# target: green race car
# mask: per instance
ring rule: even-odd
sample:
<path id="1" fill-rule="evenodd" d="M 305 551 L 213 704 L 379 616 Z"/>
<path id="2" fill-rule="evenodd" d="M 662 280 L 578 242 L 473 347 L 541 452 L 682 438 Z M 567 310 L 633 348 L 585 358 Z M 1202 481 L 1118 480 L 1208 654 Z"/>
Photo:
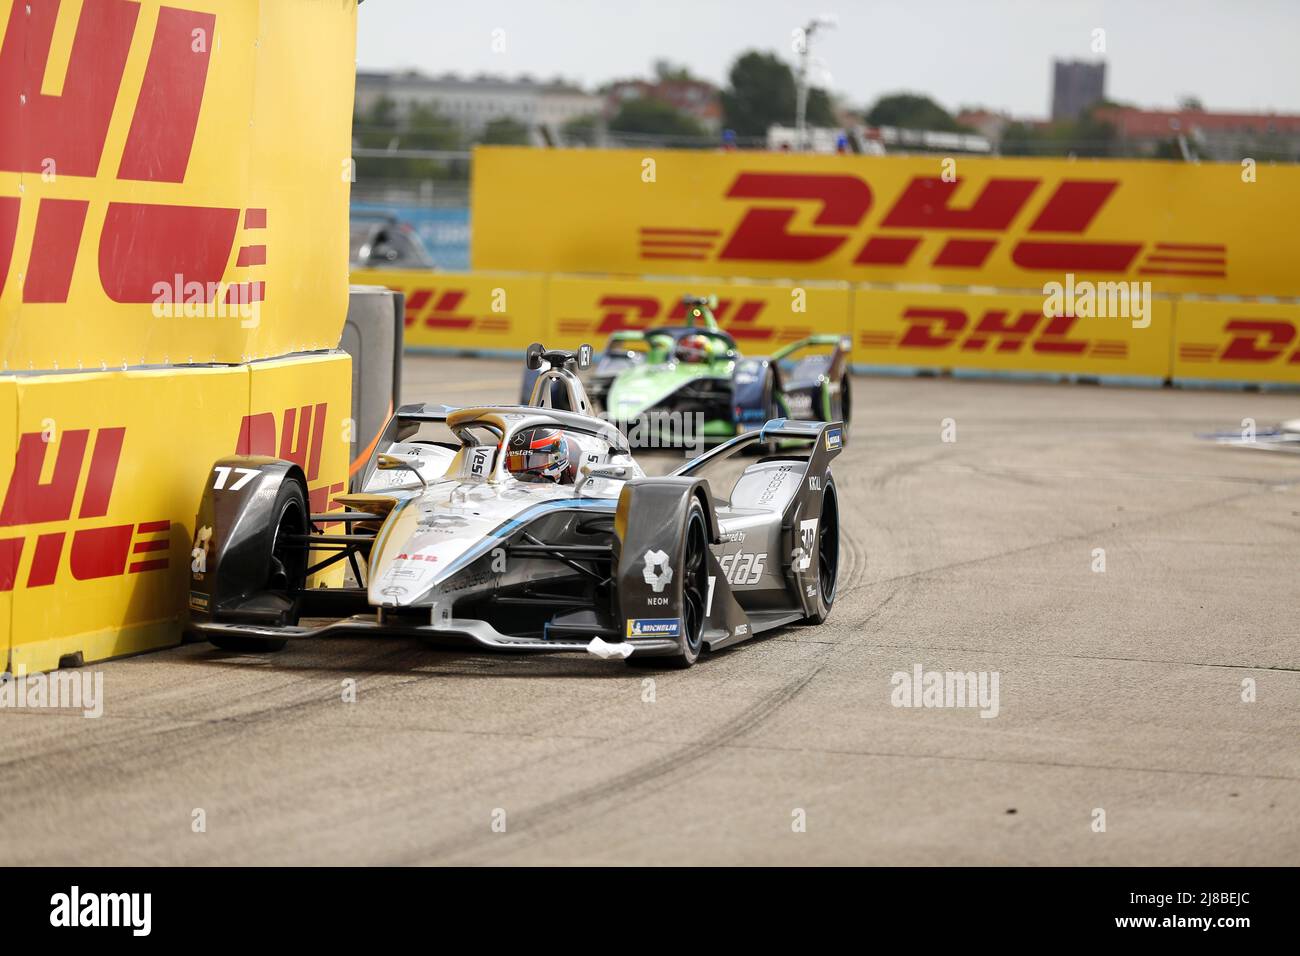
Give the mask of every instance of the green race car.
<path id="1" fill-rule="evenodd" d="M 690 423 L 700 422 L 698 439 L 714 443 L 757 428 L 774 419 L 844 421 L 844 440 L 848 438 L 851 410 L 847 336 L 816 335 L 788 344 L 769 357 L 742 357 L 732 337 L 719 326 L 713 313 L 717 297 L 686 296 L 681 324 L 615 332 L 584 382 L 595 410 L 627 432 L 637 428 L 661 432 L 692 427 Z M 520 400 L 530 399 L 533 382 L 526 373 Z"/>

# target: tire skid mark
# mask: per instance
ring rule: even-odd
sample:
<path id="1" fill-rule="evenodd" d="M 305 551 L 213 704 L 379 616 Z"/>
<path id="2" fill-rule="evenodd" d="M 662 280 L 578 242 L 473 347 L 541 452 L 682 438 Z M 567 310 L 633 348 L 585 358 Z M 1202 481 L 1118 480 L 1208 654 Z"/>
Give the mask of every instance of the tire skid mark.
<path id="1" fill-rule="evenodd" d="M 705 770 L 704 759 L 730 746 L 732 742 L 756 729 L 802 692 L 845 647 L 856 642 L 815 645 L 825 648 L 807 670 L 758 700 L 736 719 L 720 729 L 694 742 L 607 780 L 548 801 L 530 810 L 517 812 L 513 818 L 525 820 L 511 832 L 524 835 L 527 843 L 569 831 L 618 808 L 616 798 L 634 790 L 641 796 L 667 785 L 667 778 L 695 775 Z M 479 849 L 496 837 L 477 828 L 437 842 L 430 847 L 387 862 L 387 866 L 433 863 Z M 901 589 L 896 588 L 858 622 L 863 625 L 884 611 Z M 760 639 L 752 649 L 762 645 Z"/>

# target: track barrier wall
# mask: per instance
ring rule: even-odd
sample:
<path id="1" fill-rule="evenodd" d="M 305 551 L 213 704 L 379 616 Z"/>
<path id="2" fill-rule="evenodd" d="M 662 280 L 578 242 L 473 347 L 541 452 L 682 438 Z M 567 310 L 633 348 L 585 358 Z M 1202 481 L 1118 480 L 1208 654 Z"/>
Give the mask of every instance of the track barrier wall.
<path id="1" fill-rule="evenodd" d="M 21 377 L 0 382 L 0 410 L 7 424 L 0 432 L 0 454 L 14 465 L 0 474 L 0 644 L 7 651 L 11 670 L 46 670 L 75 655 L 86 662 L 178 643 L 188 584 L 196 511 L 214 459 L 238 452 L 275 455 L 297 461 L 307 474 L 312 506 L 324 508 L 329 496 L 343 489 L 347 474 L 350 358 L 333 352 L 224 367 L 83 373 Z"/>
<path id="2" fill-rule="evenodd" d="M 213 459 L 242 450 L 302 459 L 314 503 L 324 504 L 347 481 L 351 359 L 336 349 L 348 304 L 346 259 L 356 3 L 304 0 L 0 0 L 0 601 L 0 647 L 9 669 L 33 671 L 177 643 L 186 599 L 195 512 Z"/>
<path id="3" fill-rule="evenodd" d="M 1168 376 L 1174 305 L 1169 300 L 1153 300 L 1137 328 L 1130 319 L 1046 315 L 1042 295 L 855 289 L 853 295 L 853 365 L 859 366 L 1063 375 L 1162 382 Z"/>
<path id="4" fill-rule="evenodd" d="M 359 270 L 351 274 L 353 284 L 386 286 L 405 295 L 404 343 L 407 349 L 437 348 L 487 352 L 516 350 L 535 340 L 543 331 L 539 326 L 546 314 L 545 277 L 515 273 L 453 273 L 387 270 Z"/>
<path id="5" fill-rule="evenodd" d="M 1300 303 L 1191 300 L 1177 302 L 1171 353 L 1172 375 L 1175 382 L 1194 384 L 1220 382 L 1300 385 Z"/>
<path id="6" fill-rule="evenodd" d="M 718 294 L 720 322 L 747 353 L 762 354 L 810 333 L 851 334 L 854 367 L 861 371 L 936 371 L 1067 377 L 1138 383 L 1300 385 L 1300 276 L 1291 263 L 1292 225 L 1300 215 L 1300 167 L 1274 165 L 925 156 L 899 157 L 665 150 L 544 150 L 481 146 L 474 151 L 472 273 L 365 272 L 353 277 L 421 296 L 408 319 L 408 346 L 466 352 L 516 353 L 530 342 L 602 345 L 610 332 L 672 321 L 684 292 Z M 1142 299 L 1141 313 L 1088 310 L 1076 299 L 1058 308 L 1047 301 L 1051 283 L 1091 288 L 1114 305 L 1117 292 Z M 508 288 L 507 281 L 529 291 L 492 319 L 490 293 Z"/>
<path id="7" fill-rule="evenodd" d="M 1105 317 L 1049 313 L 1043 294 L 987 289 L 947 289 L 703 278 L 632 278 L 621 276 L 471 274 L 367 271 L 353 278 L 403 291 L 425 290 L 424 309 L 407 317 L 407 348 L 468 354 L 517 355 L 532 341 L 569 348 L 588 342 L 600 349 L 612 332 L 669 323 L 682 317 L 681 297 L 688 293 L 718 295 L 718 321 L 746 354 L 762 355 L 804 336 L 823 333 L 848 334 L 852 339 L 851 363 L 858 372 L 905 373 L 922 371 L 1063 377 L 1135 384 L 1201 384 L 1211 382 L 1300 387 L 1300 303 L 1229 301 L 1157 296 L 1144 303 L 1142 317 Z M 429 319 L 477 322 L 495 290 L 512 303 L 506 326 L 475 335 L 461 327 L 428 326 Z"/>
<path id="8" fill-rule="evenodd" d="M 1300 166 L 1243 166 L 1221 163 L 916 156 L 823 156 L 791 153 L 605 150 L 543 150 L 481 146 L 475 150 L 472 190 L 473 269 L 511 269 L 541 273 L 665 274 L 955 286 L 1031 291 L 1071 273 L 1078 279 L 1149 281 L 1155 294 L 1300 296 L 1300 274 L 1293 264 L 1294 224 L 1300 213 Z"/>

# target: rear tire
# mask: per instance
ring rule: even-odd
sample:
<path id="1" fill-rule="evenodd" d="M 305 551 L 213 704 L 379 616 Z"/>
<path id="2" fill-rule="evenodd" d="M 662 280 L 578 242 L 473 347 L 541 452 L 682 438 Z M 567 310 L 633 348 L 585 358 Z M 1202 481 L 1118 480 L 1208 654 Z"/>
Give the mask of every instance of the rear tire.
<path id="1" fill-rule="evenodd" d="M 806 624 L 822 624 L 828 619 L 835 600 L 838 578 L 839 548 L 839 526 L 838 497 L 834 482 L 828 475 L 823 495 L 821 516 L 818 523 L 817 544 L 818 590 L 814 612 L 803 619 Z"/>
<path id="2" fill-rule="evenodd" d="M 308 553 L 305 547 L 283 540 L 289 535 L 306 535 L 309 529 L 309 515 L 305 490 L 299 480 L 289 479 L 282 484 L 277 494 L 274 513 L 278 516 L 267 563 L 263 591 L 289 600 L 289 609 L 285 612 L 284 623 L 289 626 L 297 625 L 299 619 L 301 601 L 299 593 L 305 586 Z M 238 634 L 211 636 L 211 643 L 221 649 L 234 652 L 274 652 L 282 650 L 287 645 L 287 639 Z"/>
<path id="3" fill-rule="evenodd" d="M 707 622 L 706 616 L 708 596 L 708 537 L 704 511 L 698 498 L 692 496 L 687 513 L 679 556 L 674 569 L 676 580 L 681 582 L 682 596 L 681 633 L 678 640 L 678 649 L 675 654 L 659 656 L 639 656 L 635 653 L 626 660 L 627 665 L 638 668 L 663 669 L 684 669 L 693 665 L 699 658 L 703 649 L 703 637 Z"/>

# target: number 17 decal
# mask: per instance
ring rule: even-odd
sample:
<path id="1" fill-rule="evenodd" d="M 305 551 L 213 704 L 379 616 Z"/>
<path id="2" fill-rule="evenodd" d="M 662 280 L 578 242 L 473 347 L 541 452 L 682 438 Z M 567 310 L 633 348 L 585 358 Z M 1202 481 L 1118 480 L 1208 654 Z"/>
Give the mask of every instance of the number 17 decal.
<path id="1" fill-rule="evenodd" d="M 232 472 L 236 473 L 240 476 L 230 485 L 228 490 L 237 491 L 241 489 L 259 473 L 260 469 L 224 466 L 215 466 L 216 478 L 213 486 L 213 490 L 222 490 L 226 488 L 226 483 Z"/>

